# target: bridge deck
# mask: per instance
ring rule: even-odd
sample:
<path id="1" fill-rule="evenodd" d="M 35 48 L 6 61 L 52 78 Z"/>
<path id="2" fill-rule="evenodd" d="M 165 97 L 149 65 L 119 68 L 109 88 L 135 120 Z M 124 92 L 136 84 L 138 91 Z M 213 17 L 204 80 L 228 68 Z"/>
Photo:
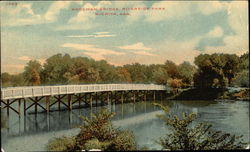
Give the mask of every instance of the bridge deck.
<path id="1" fill-rule="evenodd" d="M 148 84 L 91 84 L 89 85 L 70 85 L 50 86 L 35 86 L 21 87 L 17 87 L 1 88 L 1 98 L 2 100 L 9 99 L 28 98 L 29 97 L 50 96 L 64 94 L 74 94 L 81 93 L 96 92 L 115 91 L 136 90 L 167 90 L 167 87 L 162 85 Z"/>

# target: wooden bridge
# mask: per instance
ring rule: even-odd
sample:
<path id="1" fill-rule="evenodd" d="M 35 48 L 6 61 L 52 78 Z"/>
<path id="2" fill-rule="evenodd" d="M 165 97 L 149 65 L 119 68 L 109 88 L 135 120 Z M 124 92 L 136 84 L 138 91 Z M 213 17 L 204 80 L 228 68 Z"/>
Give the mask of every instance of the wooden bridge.
<path id="1" fill-rule="evenodd" d="M 65 106 L 68 110 L 72 110 L 72 106 L 77 102 L 80 106 L 82 102 L 87 106 L 93 107 L 93 101 L 95 101 L 96 107 L 99 101 L 102 105 L 108 102 L 115 103 L 122 103 L 125 101 L 133 101 L 133 102 L 150 99 L 151 100 L 155 100 L 163 97 L 164 93 L 170 89 L 165 86 L 161 85 L 149 84 L 90 84 L 86 85 L 70 85 L 48 86 L 37 86 L 19 87 L 15 87 L 1 88 L 1 109 L 7 108 L 7 113 L 9 116 L 9 111 L 10 109 L 17 113 L 20 117 L 21 111 L 21 105 L 23 102 L 23 109 L 24 115 L 27 113 L 25 112 L 33 106 L 36 114 L 38 106 L 45 111 L 50 113 L 50 108 L 58 102 L 58 110 L 61 110 L 61 104 Z M 26 106 L 27 101 L 29 101 L 33 104 Z M 18 106 L 12 106 L 13 103 L 18 103 Z"/>

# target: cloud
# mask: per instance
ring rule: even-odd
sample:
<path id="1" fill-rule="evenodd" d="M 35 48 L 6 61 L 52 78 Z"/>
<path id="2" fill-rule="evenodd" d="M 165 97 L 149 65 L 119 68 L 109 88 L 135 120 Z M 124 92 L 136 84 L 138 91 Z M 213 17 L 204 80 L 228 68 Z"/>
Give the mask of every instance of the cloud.
<path id="1" fill-rule="evenodd" d="M 207 35 L 207 37 L 213 38 L 222 37 L 223 35 L 223 29 L 219 26 L 217 26 L 213 28 Z"/>
<path id="2" fill-rule="evenodd" d="M 136 43 L 131 45 L 122 46 L 118 47 L 118 48 L 126 50 L 152 50 L 152 48 L 145 47 L 143 43 L 141 42 Z"/>
<path id="3" fill-rule="evenodd" d="M 135 54 L 149 56 L 158 56 L 156 55 L 148 52 L 142 51 L 134 51 L 133 53 Z"/>
<path id="4" fill-rule="evenodd" d="M 66 1 L 55 1 L 57 2 L 53 2 L 48 9 L 49 10 L 45 13 L 44 18 L 49 21 L 56 21 L 59 14 L 61 10 L 69 7 L 71 3 L 72 2 Z"/>
<path id="5" fill-rule="evenodd" d="M 94 34 L 100 35 L 105 34 L 109 34 L 111 32 L 97 32 Z"/>
<path id="6" fill-rule="evenodd" d="M 78 44 L 70 43 L 66 43 L 62 45 L 62 47 L 66 47 L 71 48 L 77 50 L 84 50 L 83 54 L 87 55 L 96 60 L 100 60 L 105 59 L 107 58 L 104 56 L 113 55 L 123 55 L 126 53 L 114 51 L 109 49 L 98 48 L 93 45 L 87 44 Z"/>
<path id="7" fill-rule="evenodd" d="M 32 8 L 32 3 L 28 3 L 18 2 L 18 5 L 15 7 L 6 7 L 2 5 L 1 6 L 1 25 L 4 26 L 20 26 L 27 25 L 40 24 L 44 24 L 51 23 L 57 21 L 59 15 L 61 10 L 69 8 L 69 7 L 72 3 L 81 4 L 83 3 L 79 1 L 74 2 L 62 1 L 55 1 L 57 2 L 53 2 L 48 9 L 44 14 L 35 14 Z"/>
<path id="8" fill-rule="evenodd" d="M 1 73 L 7 72 L 11 74 L 17 74 L 23 71 L 23 70 L 25 66 L 24 64 L 3 64 L 1 69 Z"/>
<path id="9" fill-rule="evenodd" d="M 65 37 L 78 38 L 89 38 L 93 37 L 96 38 L 109 37 L 113 37 L 117 36 L 113 34 L 109 34 L 109 32 L 96 32 L 95 34 L 87 35 L 73 35 L 67 36 Z"/>
<path id="10" fill-rule="evenodd" d="M 94 28 L 98 26 L 99 25 L 95 22 L 94 21 L 96 17 L 95 12 L 97 11 L 79 11 L 76 15 L 69 19 L 68 23 L 65 25 L 57 27 L 57 30 L 74 30 L 85 29 L 85 30 Z M 87 3 L 85 4 L 81 7 L 79 8 L 97 8 L 106 7 L 112 4 L 108 1 L 100 1 L 96 6 L 91 4 L 92 3 Z"/>
<path id="11" fill-rule="evenodd" d="M 130 52 L 138 55 L 151 56 L 158 56 L 156 55 L 145 51 L 151 51 L 152 49 L 153 48 L 145 47 L 145 45 L 141 42 L 136 43 L 131 45 L 121 46 L 117 47 L 124 50 L 129 50 Z"/>
<path id="12" fill-rule="evenodd" d="M 168 19 L 179 19 L 179 18 L 187 16 L 191 14 L 191 2 L 175 1 L 159 1 L 161 2 L 157 2 L 152 5 L 152 8 L 165 8 L 165 10 L 155 10 L 147 11 L 147 13 L 145 13 L 145 20 L 149 22 L 156 22 Z"/>
<path id="13" fill-rule="evenodd" d="M 46 59 L 40 58 L 37 59 L 32 57 L 26 56 L 21 56 L 16 59 L 18 59 L 24 61 L 37 60 L 42 66 L 46 61 Z"/>
<path id="14" fill-rule="evenodd" d="M 115 37 L 115 35 L 96 35 L 93 37 Z"/>
<path id="15" fill-rule="evenodd" d="M 157 49 L 160 55 L 162 61 L 170 60 L 178 64 L 182 63 L 183 61 L 187 61 L 191 63 L 195 62 L 194 61 L 194 58 L 200 54 L 200 51 L 196 50 L 196 46 L 197 46 L 201 38 L 202 37 L 196 37 L 188 41 L 168 41 L 170 40 L 161 43 Z"/>
<path id="16" fill-rule="evenodd" d="M 33 60 L 29 57 L 27 56 L 22 56 L 17 58 L 20 60 L 25 61 Z"/>
<path id="17" fill-rule="evenodd" d="M 223 40 L 224 44 L 223 46 L 211 47 L 213 46 L 208 46 L 205 48 L 205 52 L 208 53 L 236 53 L 237 55 L 241 55 L 247 51 L 249 51 L 249 46 L 248 42 L 249 40 L 248 35 L 249 31 L 248 26 L 248 8 L 247 1 L 232 1 L 227 5 L 228 19 L 228 23 L 235 33 L 234 35 L 228 35 L 224 36 Z"/>
<path id="18" fill-rule="evenodd" d="M 8 7 L 1 5 L 1 25 L 4 26 L 19 26 L 33 24 L 41 24 L 45 22 L 42 17 L 41 15 L 37 14 L 34 13 L 32 9 L 32 4 L 28 3 L 17 3 L 19 4 L 15 7 Z"/>
<path id="19" fill-rule="evenodd" d="M 130 15 L 126 18 L 129 23 L 133 23 L 133 22 L 137 21 L 145 15 L 145 11 L 141 10 L 141 11 L 130 10 L 132 11 L 129 11 L 129 13 Z M 131 4 L 124 7 L 126 8 L 127 6 L 127 8 L 131 7 L 136 8 L 144 8 L 147 6 L 142 2 L 134 2 L 132 3 L 128 3 Z"/>
<path id="20" fill-rule="evenodd" d="M 199 2 L 195 1 L 195 2 L 186 1 L 188 2 L 180 1 L 159 1 L 161 2 L 156 2 L 152 4 L 151 8 L 164 8 L 164 10 L 160 10 L 140 11 L 130 11 L 131 15 L 127 17 L 127 18 L 129 22 L 139 20 L 140 18 L 144 18 L 146 22 L 157 22 L 167 20 L 178 20 L 188 16 L 190 16 L 195 13 L 200 13 L 204 15 L 210 15 L 217 12 L 226 10 L 228 5 L 228 2 L 211 1 Z M 134 4 L 133 6 L 140 7 L 144 7 L 146 6 L 142 3 L 138 4 Z"/>
<path id="21" fill-rule="evenodd" d="M 217 12 L 222 11 L 227 9 L 228 2 L 211 1 L 210 1 L 203 1 L 205 2 L 200 2 L 196 3 L 198 4 L 198 7 L 197 7 L 200 12 L 204 15 L 210 15 Z"/>

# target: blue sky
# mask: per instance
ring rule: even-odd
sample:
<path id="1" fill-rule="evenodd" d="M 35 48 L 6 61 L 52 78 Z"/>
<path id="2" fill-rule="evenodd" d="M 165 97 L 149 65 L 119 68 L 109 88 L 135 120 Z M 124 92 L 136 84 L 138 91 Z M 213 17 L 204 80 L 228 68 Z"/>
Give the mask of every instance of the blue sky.
<path id="1" fill-rule="evenodd" d="M 193 62 L 195 57 L 202 53 L 233 53 L 240 55 L 248 51 L 249 46 L 248 41 L 248 14 L 247 1 L 195 1 L 191 2 L 179 1 L 115 1 L 71 1 L 57 1 L 53 2 L 45 1 L 34 2 L 30 1 L 17 2 L 17 5 L 11 5 L 7 2 L 1 2 L 1 36 L 2 40 L 1 48 L 2 72 L 17 73 L 22 72 L 25 65 L 29 60 L 37 59 L 42 65 L 46 58 L 58 53 L 67 53 L 73 56 L 84 56 L 97 60 L 106 59 L 110 64 L 119 65 L 128 64 L 138 62 L 142 64 L 152 64 L 163 63 L 167 60 L 171 60 L 179 64 L 185 61 Z M 101 11 L 73 11 L 72 8 L 147 8 L 164 8 L 164 10 L 136 11 L 116 11 L 116 13 L 128 13 L 131 15 L 103 16 L 94 14 Z M 102 11 L 103 14 L 108 11 Z"/>

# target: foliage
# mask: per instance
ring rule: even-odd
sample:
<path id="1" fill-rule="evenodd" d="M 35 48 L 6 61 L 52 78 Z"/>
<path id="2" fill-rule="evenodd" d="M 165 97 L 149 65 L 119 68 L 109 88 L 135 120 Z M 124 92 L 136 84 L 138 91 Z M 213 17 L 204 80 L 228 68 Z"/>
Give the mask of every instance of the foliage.
<path id="1" fill-rule="evenodd" d="M 34 60 L 32 60 L 28 62 L 24 69 L 24 73 L 23 73 L 25 81 L 28 83 L 26 84 L 33 85 L 37 85 L 41 84 L 40 73 L 42 69 L 41 65 L 38 61 Z"/>
<path id="2" fill-rule="evenodd" d="M 224 88 L 232 84 L 233 79 L 236 75 L 238 71 L 239 61 L 240 60 L 238 56 L 231 54 L 219 54 L 215 53 L 211 55 L 206 54 L 202 54 L 196 57 L 194 63 L 198 66 L 198 70 L 194 76 L 194 85 L 199 88 Z"/>
<path id="3" fill-rule="evenodd" d="M 201 123 L 196 123 L 196 125 L 193 121 L 197 119 L 197 115 L 193 113 L 189 114 L 185 113 L 184 112 L 182 118 L 177 117 L 179 116 L 174 115 L 174 116 L 169 114 L 165 115 L 159 115 L 159 116 L 166 124 L 171 132 L 171 133 L 167 134 L 165 138 L 161 138 L 158 142 L 164 149 L 175 150 L 216 150 L 231 149 L 229 150 L 236 149 L 242 149 L 245 145 L 246 144 L 242 142 L 242 136 L 240 136 L 230 135 L 229 133 L 225 133 L 221 131 L 214 131 L 211 124 Z M 167 108 L 163 106 L 159 106 L 162 107 L 165 112 L 169 112 L 168 108 Z"/>
<path id="4" fill-rule="evenodd" d="M 76 142 L 74 137 L 68 137 L 62 136 L 64 137 L 55 138 L 49 141 L 50 144 L 46 147 L 51 151 L 66 151 L 70 149 L 73 149 L 75 145 L 75 141 Z"/>
<path id="5" fill-rule="evenodd" d="M 178 68 L 180 79 L 182 79 L 182 82 L 187 86 L 191 86 L 193 81 L 193 76 L 196 71 L 196 68 L 188 62 L 184 62 L 178 66 Z"/>
<path id="6" fill-rule="evenodd" d="M 194 62 L 198 68 L 192 65 L 188 62 L 184 62 L 178 65 L 173 62 L 168 60 L 163 64 L 155 64 L 145 65 L 137 63 L 122 65 L 124 66 L 115 66 L 110 64 L 104 60 L 98 61 L 85 57 L 72 57 L 68 54 L 57 54 L 49 57 L 43 65 L 42 65 L 36 60 L 29 61 L 26 66 L 23 73 L 13 75 L 6 73 L 1 73 L 1 79 L 4 87 L 13 86 L 36 85 L 74 84 L 91 83 L 153 83 L 167 85 L 169 81 L 179 79 L 183 83 L 181 87 L 190 87 L 194 85 L 199 88 L 224 88 L 231 85 L 247 86 L 249 81 L 247 77 L 249 74 L 249 60 L 248 53 L 239 57 L 233 54 L 215 54 L 210 55 L 206 54 L 202 54 L 196 57 Z"/>
<path id="7" fill-rule="evenodd" d="M 80 117 L 84 120 L 84 124 L 78 128 L 80 128 L 80 133 L 74 137 L 70 138 L 64 138 L 64 137 L 51 142 L 49 146 L 48 145 L 49 150 L 59 149 L 63 149 L 63 151 L 70 151 L 83 150 L 98 149 L 105 150 L 121 151 L 136 150 L 137 148 L 135 140 L 135 138 L 132 132 L 125 130 L 125 131 L 117 129 L 114 128 L 111 122 L 111 119 L 114 115 L 114 113 L 110 113 L 105 109 L 95 114 L 94 113 L 92 118 L 82 117 L 84 116 Z M 59 144 L 61 140 L 63 145 Z"/>
<path id="8" fill-rule="evenodd" d="M 234 85 L 242 87 L 249 87 L 249 70 L 242 70 L 241 72 L 237 73 L 237 74 L 233 82 Z"/>

